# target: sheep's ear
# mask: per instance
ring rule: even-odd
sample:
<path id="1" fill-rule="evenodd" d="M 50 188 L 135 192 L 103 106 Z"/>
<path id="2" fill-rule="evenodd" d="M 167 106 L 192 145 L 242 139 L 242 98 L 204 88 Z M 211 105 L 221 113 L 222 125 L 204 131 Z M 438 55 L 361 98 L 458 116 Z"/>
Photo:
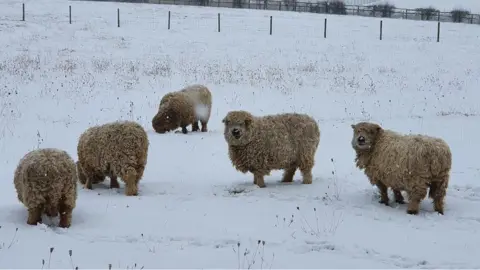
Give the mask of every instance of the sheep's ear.
<path id="1" fill-rule="evenodd" d="M 222 123 L 226 123 L 226 117 L 222 119 Z"/>
<path id="2" fill-rule="evenodd" d="M 355 129 L 356 125 L 352 124 L 351 125 L 352 129 Z"/>

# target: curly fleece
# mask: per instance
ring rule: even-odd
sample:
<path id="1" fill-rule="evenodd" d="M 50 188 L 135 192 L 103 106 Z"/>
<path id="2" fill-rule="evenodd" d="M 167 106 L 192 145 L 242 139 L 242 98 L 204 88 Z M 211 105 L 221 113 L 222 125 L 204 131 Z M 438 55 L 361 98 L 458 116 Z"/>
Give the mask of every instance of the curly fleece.
<path id="1" fill-rule="evenodd" d="M 138 195 L 138 183 L 142 177 L 147 162 L 149 143 L 147 134 L 143 127 L 137 123 L 132 121 L 117 121 L 114 122 L 88 128 L 80 137 L 77 147 L 78 156 L 77 169 L 79 176 L 79 181 L 85 184 L 85 188 L 92 189 L 92 184 L 100 182 L 107 176 L 111 179 L 111 187 L 118 187 L 117 176 L 126 183 L 125 192 L 126 196 Z"/>
<path id="2" fill-rule="evenodd" d="M 402 135 L 393 131 L 384 129 L 377 124 L 366 122 L 361 122 L 352 126 L 353 130 L 352 146 L 356 153 L 355 161 L 358 168 L 363 169 L 370 182 L 378 187 L 382 198 L 380 202 L 388 205 L 388 186 L 397 191 L 404 190 L 408 193 L 409 201 L 407 213 L 412 214 L 417 214 L 419 210 L 419 205 L 426 195 L 428 187 L 430 187 L 429 197 L 433 199 L 435 211 L 443 214 L 444 200 L 449 181 L 449 177 L 452 164 L 452 156 L 450 148 L 443 139 L 422 135 Z M 365 142 L 364 146 L 359 145 L 358 140 L 362 135 Z"/>
<path id="3" fill-rule="evenodd" d="M 225 126 L 224 131 L 224 137 L 228 145 L 229 153 L 229 157 L 234 167 L 239 171 L 244 173 L 251 172 L 254 176 L 254 183 L 260 187 L 265 187 L 264 177 L 270 174 L 270 170 L 284 170 L 282 182 L 292 182 L 295 171 L 299 168 L 303 176 L 303 184 L 312 184 L 312 169 L 315 163 L 315 156 L 320 140 L 320 130 L 315 120 L 311 117 L 304 114 L 290 113 L 257 117 L 246 111 L 230 111 L 223 120 Z M 234 132 L 241 134 L 239 138 L 235 137 Z"/>
<path id="4" fill-rule="evenodd" d="M 201 131 L 204 132 L 208 131 L 207 125 L 211 114 L 212 102 L 212 98 L 211 93 L 206 86 L 195 84 L 187 87 L 179 91 L 167 93 L 161 100 L 157 114 L 152 118 L 152 126 L 155 131 L 159 133 L 163 133 L 174 130 L 180 127 L 184 134 L 188 133 L 187 126 L 192 125 L 192 131 L 199 131 L 199 121 L 202 126 Z"/>
<path id="5" fill-rule="evenodd" d="M 20 161 L 16 169 L 14 176 L 14 183 L 19 201 L 23 203 L 28 209 L 28 216 L 27 223 L 31 225 L 35 225 L 42 222 L 42 213 L 54 218 L 60 212 L 60 218 L 59 227 L 71 227 L 72 212 L 76 205 L 77 194 L 76 185 L 77 178 L 75 164 L 73 160 L 67 152 L 53 148 L 45 148 L 31 151 L 24 156 Z"/>

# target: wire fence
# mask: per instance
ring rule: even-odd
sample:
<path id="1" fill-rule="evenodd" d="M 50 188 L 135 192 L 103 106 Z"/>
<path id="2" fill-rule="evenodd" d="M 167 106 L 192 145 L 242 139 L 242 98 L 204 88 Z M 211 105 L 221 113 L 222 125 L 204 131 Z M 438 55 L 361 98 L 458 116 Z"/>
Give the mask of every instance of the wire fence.
<path id="1" fill-rule="evenodd" d="M 339 0 L 329 1 L 303 2 L 295 0 L 271 1 L 273 0 L 116 0 L 87 0 L 90 1 L 115 2 L 144 3 L 171 5 L 182 5 L 229 8 L 271 10 L 286 11 L 303 12 L 324 14 L 347 15 L 370 17 L 378 17 L 402 19 L 447 22 L 476 24 L 480 24 L 480 14 L 472 14 L 467 10 L 461 9 L 457 9 L 447 12 L 443 12 L 433 7 L 423 7 L 415 9 L 410 9 L 398 8 L 390 4 L 376 4 L 377 0 L 351 0 L 346 3 Z"/>
<path id="2" fill-rule="evenodd" d="M 440 42 L 441 38 L 441 19 L 440 21 L 441 16 L 437 16 L 437 21 L 435 29 L 429 29 L 430 34 L 426 34 L 426 38 L 422 38 L 431 41 L 436 40 L 436 42 Z M 21 21 L 27 21 L 31 20 L 35 21 L 37 18 L 41 18 L 45 16 L 39 14 L 37 11 L 32 14 L 26 12 L 26 5 L 24 2 L 21 6 Z M 120 28 L 123 24 L 123 22 L 127 22 L 128 25 L 129 19 L 125 20 L 121 15 L 120 8 L 116 8 L 115 21 L 116 27 Z M 384 35 L 383 20 L 378 20 L 379 25 L 377 38 L 380 40 L 384 40 Z M 220 33 L 222 28 L 221 26 L 222 24 L 221 13 L 217 13 L 215 17 L 216 17 L 216 30 Z M 261 31 L 265 31 L 271 35 L 273 34 L 273 16 L 269 16 L 269 24 L 268 28 L 266 27 Z M 168 9 L 166 27 L 169 31 L 171 29 L 172 13 Z M 68 5 L 68 23 L 71 24 L 73 23 L 73 16 L 72 5 Z M 327 31 L 328 19 L 324 17 L 323 22 L 323 38 L 327 38 Z M 47 12 L 51 16 L 53 15 L 54 18 L 60 18 L 58 14 L 54 15 Z M 193 2 L 198 0 L 182 0 L 187 1 Z M 178 3 L 179 0 L 169 0 Z M 128 12 L 127 15 L 132 15 L 132 12 Z M 101 1 L 104 2 L 116 2 L 114 1 Z M 388 16 L 375 16 L 378 17 L 390 17 Z M 154 0 L 157 1 L 166 1 L 164 0 Z M 449 38 L 452 39 L 451 35 L 449 35 Z M 154 25 L 158 25 L 157 21 Z M 446 32 L 449 32 L 448 27 Z M 317 28 L 316 31 L 321 30 Z M 391 34 L 389 39 L 392 38 Z M 183 5 L 182 3 L 177 5 Z M 265 9 L 265 6 L 261 6 Z M 43 11 L 39 12 L 43 14 Z M 339 30 L 333 30 L 337 32 Z M 341 18 L 340 16 L 336 19 Z M 463 37 L 464 35 L 459 34 Z M 225 1 L 221 3 L 226 3 Z M 257 9 L 262 9 L 261 7 Z M 74 20 L 77 22 L 79 20 Z M 335 22 L 335 18 L 330 18 L 334 19 Z M 328 8 L 332 8 L 331 6 Z M 433 21 L 432 19 L 429 21 Z M 92 1 L 98 1 L 94 0 Z M 252 6 L 249 7 L 252 8 Z M 372 34 L 372 32 L 369 33 Z M 475 37 L 472 38 L 475 39 Z"/>

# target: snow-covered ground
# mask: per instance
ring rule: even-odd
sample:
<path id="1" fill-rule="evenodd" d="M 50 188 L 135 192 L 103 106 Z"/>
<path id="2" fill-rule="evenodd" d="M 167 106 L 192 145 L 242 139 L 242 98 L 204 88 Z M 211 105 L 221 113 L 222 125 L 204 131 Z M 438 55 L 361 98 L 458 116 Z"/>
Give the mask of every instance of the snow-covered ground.
<path id="1" fill-rule="evenodd" d="M 476 155 L 478 151 L 480 79 L 477 25 L 442 23 L 442 42 L 435 43 L 436 23 L 384 19 L 384 41 L 378 41 L 378 19 L 355 17 L 328 16 L 328 39 L 323 38 L 323 15 L 227 9 L 44 0 L 26 1 L 27 22 L 20 22 L 21 1 L 4 0 L 0 4 L 0 178 L 0 268 L 41 268 L 68 268 L 132 268 L 271 268 L 480 268 L 480 167 Z M 46 225 L 30 226 L 26 224 L 27 211 L 17 199 L 13 183 L 13 173 L 20 158 L 28 151 L 38 147 L 54 147 L 67 150 L 75 159 L 78 136 L 88 127 L 119 119 L 134 119 L 148 130 L 150 144 L 149 159 L 138 197 L 125 197 L 122 182 L 119 190 L 108 190 L 108 180 L 91 191 L 78 186 L 79 194 L 71 228 L 62 230 L 46 219 Z M 422 133 L 442 137 L 450 144 L 454 158 L 444 217 L 436 215 L 429 199 L 424 201 L 419 216 L 406 215 L 406 205 L 379 205 L 377 192 L 354 164 L 354 153 L 350 145 L 351 123 L 368 119 L 403 133 Z M 280 184 L 281 170 L 266 178 L 267 188 L 254 187 L 252 175 L 235 171 L 228 158 L 221 120 L 229 110 L 247 109 L 257 115 L 294 111 L 306 113 L 317 119 L 322 131 L 312 185 L 301 185 L 298 171 L 293 185 Z M 208 133 L 155 135 L 150 123 L 162 94 L 194 83 L 206 84 L 213 92 L 213 110 Z M 167 10 L 172 11 L 172 30 L 166 30 Z M 116 7 L 121 9 L 122 27 L 116 28 Z M 217 12 L 222 13 L 222 33 L 216 30 Z M 274 15 L 273 36 L 268 35 L 269 15 Z M 73 10 L 73 25 L 68 25 L 68 4 Z"/>

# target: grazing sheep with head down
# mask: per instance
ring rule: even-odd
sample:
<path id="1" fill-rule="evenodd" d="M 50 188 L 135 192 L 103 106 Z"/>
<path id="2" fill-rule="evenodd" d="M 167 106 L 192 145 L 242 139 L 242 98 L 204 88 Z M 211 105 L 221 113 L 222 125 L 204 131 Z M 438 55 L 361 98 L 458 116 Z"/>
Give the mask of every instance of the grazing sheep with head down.
<path id="1" fill-rule="evenodd" d="M 199 121 L 202 125 L 201 130 L 203 132 L 207 132 L 207 125 L 210 117 L 212 104 L 212 98 L 211 93 L 207 87 L 198 84 L 189 86 L 179 91 L 167 93 L 161 100 L 157 114 L 152 118 L 152 126 L 157 133 L 163 133 L 174 130 L 181 126 L 182 132 L 184 134 L 188 133 L 187 126 L 192 125 L 192 132 L 199 131 Z"/>
<path id="2" fill-rule="evenodd" d="M 24 156 L 20 161 L 16 169 L 14 176 L 14 184 L 19 201 L 23 203 L 28 209 L 28 215 L 27 224 L 31 225 L 35 225 L 42 222 L 42 213 L 50 217 L 55 217 L 60 213 L 59 227 L 67 228 L 71 226 L 72 212 L 76 205 L 77 194 L 76 185 L 77 178 L 75 164 L 73 160 L 68 153 L 62 150 L 51 148 L 44 148 L 31 151 Z"/>
<path id="3" fill-rule="evenodd" d="M 394 190 L 395 198 L 398 202 L 404 202 L 400 192 L 404 190 L 408 193 L 409 201 L 407 214 L 417 214 L 419 210 L 419 204 L 427 194 L 427 190 L 430 186 L 429 197 L 433 199 L 434 210 L 443 215 L 444 209 L 444 200 L 449 181 L 449 176 L 452 163 L 452 155 L 449 147 L 444 140 L 423 135 L 403 135 L 387 130 L 376 124 L 367 122 L 361 122 L 351 126 L 353 130 L 352 146 L 356 153 L 356 166 L 363 170 L 371 183 L 379 188 L 381 197 L 380 203 L 388 205 L 389 201 L 387 190 L 389 186 Z"/>
<path id="4" fill-rule="evenodd" d="M 77 148 L 78 156 L 77 168 L 79 181 L 88 189 L 92 189 L 92 184 L 102 182 L 107 175 L 110 179 L 110 188 L 116 188 L 120 187 L 116 177 L 120 177 L 126 184 L 125 193 L 128 197 L 138 195 L 138 183 L 142 177 L 147 162 L 149 143 L 148 137 L 143 127 L 137 123 L 132 121 L 117 121 L 115 122 L 92 127 L 88 129 L 80 136 Z"/>
<path id="5" fill-rule="evenodd" d="M 271 170 L 284 170 L 282 182 L 292 182 L 295 173 L 298 167 L 303 175 L 303 184 L 312 184 L 312 169 L 314 165 L 315 154 L 319 144 L 320 138 L 320 130 L 315 120 L 309 116 L 304 114 L 290 113 L 257 117 L 246 111 L 230 111 L 223 120 L 225 126 L 224 131 L 224 136 L 229 148 L 229 157 L 232 163 L 237 170 L 243 173 L 250 172 L 254 175 L 254 183 L 260 187 L 265 187 L 264 176 L 269 175 Z"/>

